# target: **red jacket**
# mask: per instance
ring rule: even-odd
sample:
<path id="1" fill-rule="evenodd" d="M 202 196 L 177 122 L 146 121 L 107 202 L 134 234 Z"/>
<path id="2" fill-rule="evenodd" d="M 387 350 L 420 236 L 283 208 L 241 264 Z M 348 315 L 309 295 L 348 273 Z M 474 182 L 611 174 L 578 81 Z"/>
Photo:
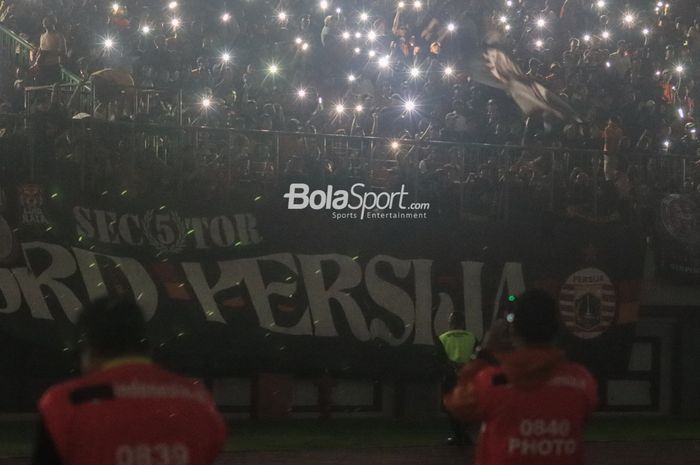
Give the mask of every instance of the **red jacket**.
<path id="1" fill-rule="evenodd" d="M 465 420 L 478 420 L 483 421 L 475 465 L 583 465 L 583 432 L 586 421 L 597 406 L 597 384 L 586 369 L 578 364 L 567 362 L 561 352 L 547 348 L 522 348 L 510 353 L 496 354 L 501 366 L 491 366 L 480 360 L 471 363 L 462 370 L 457 388 L 445 396 L 445 404 L 448 410 Z"/>
<path id="2" fill-rule="evenodd" d="M 56 460 L 48 460 L 66 465 L 137 465 L 142 463 L 184 465 L 207 465 L 212 463 L 222 448 L 225 438 L 225 425 L 208 392 L 200 382 L 173 374 L 150 363 L 131 363 L 117 365 L 53 387 L 40 399 L 39 408 L 43 425 L 55 450 L 47 455 L 46 444 L 37 446 L 35 461 L 48 461 L 39 457 L 57 455 Z"/>

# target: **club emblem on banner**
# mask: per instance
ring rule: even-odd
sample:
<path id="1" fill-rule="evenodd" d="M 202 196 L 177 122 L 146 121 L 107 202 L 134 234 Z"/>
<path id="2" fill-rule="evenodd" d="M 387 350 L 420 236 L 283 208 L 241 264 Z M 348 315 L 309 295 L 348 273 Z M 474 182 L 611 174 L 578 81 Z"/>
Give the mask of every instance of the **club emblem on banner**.
<path id="1" fill-rule="evenodd" d="M 27 225 L 45 225 L 49 223 L 43 211 L 43 189 L 41 186 L 34 184 L 23 184 L 18 187 L 18 197 L 20 205 L 22 209 L 21 220 L 22 224 Z"/>
<path id="2" fill-rule="evenodd" d="M 570 275 L 561 289 L 559 300 L 562 319 L 566 328 L 579 338 L 588 339 L 597 337 L 608 329 L 614 320 L 616 312 L 616 298 L 615 289 L 609 278 L 602 270 L 595 268 L 584 268 Z"/>
<path id="3" fill-rule="evenodd" d="M 683 244 L 690 246 L 697 246 L 700 242 L 700 209 L 697 204 L 691 197 L 676 194 L 672 194 L 667 196 L 661 201 L 660 217 L 662 225 L 669 235 Z"/>
<path id="4" fill-rule="evenodd" d="M 184 223 L 179 215 L 176 211 L 154 212 L 154 210 L 146 211 L 142 220 L 144 236 L 152 247 L 160 254 L 175 254 L 181 251 L 185 248 L 186 236 L 186 231 Z"/>

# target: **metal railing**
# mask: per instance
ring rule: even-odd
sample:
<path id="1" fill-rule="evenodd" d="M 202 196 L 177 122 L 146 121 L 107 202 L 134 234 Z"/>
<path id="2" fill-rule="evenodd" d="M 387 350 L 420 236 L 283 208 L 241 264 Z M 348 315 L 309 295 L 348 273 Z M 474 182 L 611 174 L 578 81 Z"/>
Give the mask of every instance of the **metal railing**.
<path id="1" fill-rule="evenodd" d="M 116 114 L 120 110 L 127 109 L 129 114 L 150 116 L 155 107 L 163 107 L 166 114 L 162 119 L 170 120 L 172 124 L 181 125 L 183 112 L 182 97 L 182 91 L 169 89 L 150 89 L 130 88 L 121 90 L 121 97 L 118 102 L 101 102 L 105 107 L 98 112 L 99 101 L 96 94 L 97 88 L 89 81 L 80 81 L 55 85 L 26 87 L 24 91 L 24 102 L 25 114 L 29 116 L 33 113 L 35 103 L 48 100 L 55 101 L 64 106 L 70 105 L 70 111 L 84 113 L 94 117 L 99 114 L 106 119 L 111 114 Z M 77 85 L 81 88 L 76 93 Z"/>
<path id="2" fill-rule="evenodd" d="M 384 138 L 274 131 L 172 126 L 102 121 L 92 119 L 66 120 L 57 125 L 65 132 L 46 141 L 41 115 L 20 116 L 0 116 L 0 121 L 14 134 L 15 148 L 23 148 L 22 162 L 3 171 L 22 170 L 21 177 L 33 179 L 52 174 L 61 163 L 75 167 L 78 188 L 87 192 L 102 192 L 105 182 L 116 183 L 128 191 L 132 185 L 151 186 L 165 183 L 175 191 L 190 195 L 204 189 L 210 195 L 226 196 L 241 185 L 253 185 L 270 190 L 287 189 L 290 182 L 302 182 L 318 186 L 332 184 L 339 187 L 362 181 L 371 189 L 392 191 L 405 184 L 415 201 L 430 201 L 474 218 L 510 220 L 534 210 L 570 213 L 603 220 L 615 214 L 617 203 L 622 199 L 634 204 L 642 190 L 680 192 L 691 190 L 692 158 L 673 154 L 649 154 L 628 156 L 626 174 L 615 182 L 605 182 L 603 174 L 603 155 L 601 151 L 533 146 L 506 146 L 438 141 L 397 140 Z M 105 174 L 102 165 L 123 167 L 119 178 Z"/>
<path id="3" fill-rule="evenodd" d="M 18 35 L 3 25 L 0 25 L 0 51 L 5 59 L 9 59 L 12 64 L 28 67 L 32 63 L 34 46 L 29 42 Z"/>

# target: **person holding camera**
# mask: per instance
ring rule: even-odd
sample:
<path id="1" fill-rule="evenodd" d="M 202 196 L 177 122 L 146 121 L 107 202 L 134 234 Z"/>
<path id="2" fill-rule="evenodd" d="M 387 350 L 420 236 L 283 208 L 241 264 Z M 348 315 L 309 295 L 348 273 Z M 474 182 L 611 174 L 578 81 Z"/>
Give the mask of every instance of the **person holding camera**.
<path id="1" fill-rule="evenodd" d="M 512 323 L 502 320 L 497 321 L 491 329 L 477 358 L 460 371 L 457 386 L 444 396 L 444 403 L 450 413 L 465 421 L 482 421 L 481 435 L 477 450 L 476 465 L 581 465 L 583 461 L 583 433 L 585 424 L 597 406 L 597 382 L 583 366 L 566 361 L 564 355 L 552 345 L 559 326 L 557 305 L 553 298 L 543 290 L 528 290 L 517 299 Z"/>

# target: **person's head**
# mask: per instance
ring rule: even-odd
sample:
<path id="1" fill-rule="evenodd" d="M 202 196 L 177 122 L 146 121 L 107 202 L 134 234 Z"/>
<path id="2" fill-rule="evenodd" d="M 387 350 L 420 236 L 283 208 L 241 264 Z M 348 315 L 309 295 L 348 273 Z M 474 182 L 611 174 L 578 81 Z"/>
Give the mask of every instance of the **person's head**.
<path id="1" fill-rule="evenodd" d="M 537 72 L 540 66 L 540 61 L 535 58 L 531 58 L 528 62 L 528 66 L 530 71 L 533 72 Z"/>
<path id="2" fill-rule="evenodd" d="M 664 59 L 667 61 L 672 60 L 675 56 L 675 49 L 673 45 L 667 45 L 665 49 L 665 55 Z"/>
<path id="3" fill-rule="evenodd" d="M 519 343 L 526 345 L 547 345 L 552 344 L 559 327 L 559 316 L 556 302 L 550 294 L 543 290 L 539 289 L 532 289 L 524 292 L 517 298 L 516 307 L 514 314 L 513 327 L 514 333 Z"/>
<path id="4" fill-rule="evenodd" d="M 329 28 L 335 26 L 336 22 L 336 16 L 332 15 L 329 15 L 325 17 L 324 22 L 324 26 Z"/>
<path id="5" fill-rule="evenodd" d="M 460 312 L 453 312 L 450 313 L 448 322 L 450 330 L 464 330 L 466 327 L 464 313 Z"/>
<path id="6" fill-rule="evenodd" d="M 48 16 L 44 18 L 43 19 L 42 24 L 45 30 L 50 31 L 51 31 L 55 30 L 56 26 L 56 18 L 52 16 Z"/>
<path id="7" fill-rule="evenodd" d="M 81 356 L 81 369 L 85 373 L 97 370 L 105 363 L 111 360 L 123 357 L 148 355 L 149 350 L 145 318 L 140 307 L 132 301 L 111 297 L 104 297 L 85 306 L 78 316 L 77 326 Z"/>

